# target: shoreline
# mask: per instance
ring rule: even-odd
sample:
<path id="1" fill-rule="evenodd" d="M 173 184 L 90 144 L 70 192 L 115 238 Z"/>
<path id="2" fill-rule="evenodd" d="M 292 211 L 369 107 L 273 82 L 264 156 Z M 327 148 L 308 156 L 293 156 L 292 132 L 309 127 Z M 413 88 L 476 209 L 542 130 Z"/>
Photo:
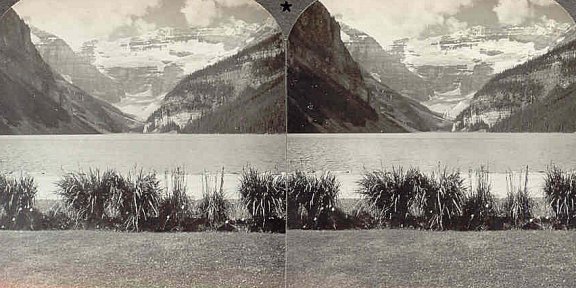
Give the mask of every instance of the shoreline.
<path id="1" fill-rule="evenodd" d="M 59 175 L 40 172 L 23 173 L 23 175 L 33 176 L 38 186 L 37 200 L 60 200 L 59 196 L 56 194 L 57 188 L 56 182 L 60 180 L 65 173 Z M 359 187 L 357 183 L 364 176 L 361 174 L 336 171 L 336 172 L 331 171 L 336 177 L 340 184 L 340 198 L 345 199 L 358 199 L 361 197 L 356 192 Z M 505 198 L 507 195 L 507 173 L 489 172 L 493 194 L 499 198 Z M 544 197 L 543 191 L 545 172 L 528 172 L 528 186 L 529 194 L 533 197 Z M 204 174 L 194 174 L 186 173 L 186 183 L 188 195 L 194 199 L 198 199 L 202 197 L 202 185 Z M 240 177 L 241 173 L 224 173 L 224 190 L 228 199 L 239 199 L 238 189 L 240 182 Z M 158 173 L 157 178 L 163 188 L 169 187 L 170 176 L 163 173 Z M 471 179 L 469 173 L 461 173 L 464 180 L 465 187 L 470 187 L 470 180 L 475 178 L 473 174 Z M 515 171 L 514 174 L 513 184 L 518 186 L 519 182 L 520 173 Z M 209 178 L 213 179 L 216 173 L 209 173 Z M 325 172 L 317 172 L 312 174 L 320 175 Z M 12 175 L 20 175 L 16 173 Z"/>
<path id="2" fill-rule="evenodd" d="M 360 199 L 360 195 L 356 193 L 356 192 L 359 187 L 357 183 L 364 176 L 361 174 L 342 172 L 332 172 L 336 177 L 340 184 L 340 199 Z M 531 197 L 545 197 L 542 189 L 544 186 L 546 172 L 528 172 L 528 190 Z M 505 198 L 507 195 L 507 178 L 508 174 L 506 173 L 490 172 L 489 175 L 493 194 L 498 198 Z M 474 180 L 475 178 L 474 174 L 470 175 L 467 173 L 461 173 L 461 175 L 464 180 L 464 186 L 468 188 L 470 187 L 470 179 Z M 518 186 L 519 182 L 520 172 L 514 171 L 513 185 Z M 473 181 L 472 186 L 476 185 Z"/>
<path id="3" fill-rule="evenodd" d="M 65 173 L 59 175 L 34 172 L 23 174 L 33 177 L 38 187 L 38 192 L 36 196 L 36 200 L 60 200 L 60 197 L 56 193 L 57 189 L 58 189 L 56 184 Z M 227 199 L 236 200 L 240 198 L 238 191 L 238 189 L 240 182 L 240 173 L 225 173 L 223 188 Z M 186 174 L 186 179 L 187 195 L 193 199 L 198 199 L 202 198 L 203 174 Z M 165 189 L 170 186 L 170 174 L 158 173 L 157 178 L 162 188 Z M 209 173 L 209 181 L 213 182 L 216 175 L 216 173 Z M 212 187 L 214 183 L 209 183 Z"/>

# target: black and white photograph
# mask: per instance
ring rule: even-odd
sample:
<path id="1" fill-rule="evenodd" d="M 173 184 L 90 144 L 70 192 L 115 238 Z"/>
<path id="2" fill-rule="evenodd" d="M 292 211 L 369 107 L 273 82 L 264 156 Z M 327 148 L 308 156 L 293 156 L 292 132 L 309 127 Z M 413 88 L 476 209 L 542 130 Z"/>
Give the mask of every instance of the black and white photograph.
<path id="1" fill-rule="evenodd" d="M 576 287 L 576 40 L 576 0 L 0 0 L 0 288 L 193 287 Z"/>
<path id="2" fill-rule="evenodd" d="M 572 94 L 574 35 L 574 21 L 562 7 L 552 0 L 533 1 L 517 0 L 465 0 L 419 1 L 364 1 L 348 2 L 331 0 L 318 2 L 303 13 L 294 27 L 289 37 L 288 65 L 289 133 L 396 133 L 442 131 L 455 132 L 576 132 Z"/>
<path id="3" fill-rule="evenodd" d="M 571 68 L 574 58 L 574 19 L 557 2 L 524 0 L 352 1 L 321 0 L 304 11 L 293 28 L 288 41 L 288 176 L 287 287 L 575 287 L 576 248 L 574 244 L 576 159 L 574 72 Z"/>
<path id="4" fill-rule="evenodd" d="M 0 19 L 0 181 L 0 287 L 282 287 L 284 282 L 285 252 L 285 124 L 284 43 L 279 25 L 261 5 L 251 0 L 135 0 L 111 1 L 89 0 L 22 0 L 6 11 Z"/>

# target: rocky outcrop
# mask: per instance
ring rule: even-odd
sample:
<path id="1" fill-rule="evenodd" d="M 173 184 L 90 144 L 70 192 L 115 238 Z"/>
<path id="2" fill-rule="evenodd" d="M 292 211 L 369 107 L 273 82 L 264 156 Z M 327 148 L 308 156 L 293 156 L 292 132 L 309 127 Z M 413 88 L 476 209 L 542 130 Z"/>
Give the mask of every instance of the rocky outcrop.
<path id="1" fill-rule="evenodd" d="M 343 40 L 348 50 L 355 61 L 368 71 L 372 77 L 403 95 L 419 101 L 425 101 L 434 96 L 434 91 L 425 80 L 408 69 L 402 61 L 402 57 L 397 54 L 393 54 L 386 51 L 383 48 L 376 40 L 365 33 L 341 23 Z"/>
<path id="2" fill-rule="evenodd" d="M 543 55 L 497 75 L 475 94 L 469 108 L 465 110 L 458 116 L 455 130 L 474 131 L 481 129 L 502 132 L 576 132 L 576 113 L 576 100 L 573 93 L 576 88 L 576 40 L 558 47 Z"/>
<path id="3" fill-rule="evenodd" d="M 438 130 L 438 125 L 442 120 L 424 107 L 391 89 L 384 84 L 374 79 L 370 72 L 357 63 L 342 40 L 340 24 L 335 20 L 321 3 L 317 2 L 308 8 L 300 17 L 289 36 L 288 67 L 288 133 L 327 132 L 343 133 L 348 132 L 399 132 Z M 431 116 L 421 118 L 415 107 L 422 113 Z M 433 118 L 433 122 L 424 123 Z"/>
<path id="4" fill-rule="evenodd" d="M 111 103 L 116 103 L 126 96 L 122 86 L 118 82 L 103 74 L 94 66 L 90 63 L 90 59 L 77 54 L 72 49 L 65 41 L 52 34 L 48 33 L 37 28 L 31 27 L 32 34 L 36 40 L 34 44 L 42 57 L 47 64 L 73 84 L 77 86 L 91 95 Z"/>
<path id="5" fill-rule="evenodd" d="M 8 10 L 0 20 L 0 134 L 50 134 L 61 133 L 66 134 L 124 132 L 128 131 L 132 125 L 137 124 L 117 109 L 101 100 L 95 98 L 67 81 L 60 75 L 51 69 L 42 58 L 31 40 L 30 29 L 13 10 Z"/>
<path id="6" fill-rule="evenodd" d="M 285 61 L 285 55 L 283 41 L 279 31 L 266 29 L 262 31 L 268 37 L 258 36 L 262 41 L 253 44 L 236 54 L 207 67 L 184 78 L 166 96 L 162 102 L 161 107 L 152 114 L 148 119 L 144 132 L 217 133 L 285 133 L 284 65 Z"/>

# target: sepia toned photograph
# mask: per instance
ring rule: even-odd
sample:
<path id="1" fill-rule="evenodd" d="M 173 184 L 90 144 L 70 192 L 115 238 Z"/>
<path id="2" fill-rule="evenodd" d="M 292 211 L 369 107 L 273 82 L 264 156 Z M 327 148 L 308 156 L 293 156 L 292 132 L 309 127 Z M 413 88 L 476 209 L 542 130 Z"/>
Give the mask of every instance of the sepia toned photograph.
<path id="1" fill-rule="evenodd" d="M 0 287 L 283 287 L 285 260 L 285 119 L 284 44 L 279 26 L 268 12 L 255 1 L 185 0 L 113 1 L 22 0 L 6 11 L 0 19 L 0 135 L 0 218 Z"/>

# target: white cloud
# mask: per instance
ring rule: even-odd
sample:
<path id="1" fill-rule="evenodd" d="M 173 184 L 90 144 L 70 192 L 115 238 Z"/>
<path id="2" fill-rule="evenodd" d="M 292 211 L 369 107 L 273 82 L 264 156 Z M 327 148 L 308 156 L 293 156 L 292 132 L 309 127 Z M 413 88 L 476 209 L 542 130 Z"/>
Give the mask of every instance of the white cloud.
<path id="1" fill-rule="evenodd" d="M 510 25 L 518 25 L 524 22 L 524 20 L 530 17 L 532 12 L 530 8 L 530 4 L 528 0 L 499 0 L 498 5 L 493 9 L 496 13 L 500 22 L 500 23 Z"/>
<path id="2" fill-rule="evenodd" d="M 219 16 L 219 7 L 230 7 L 249 6 L 261 8 L 258 3 L 253 0 L 187 0 L 185 7 L 181 11 L 185 16 L 190 26 L 206 26 L 211 24 L 213 20 Z"/>
<path id="3" fill-rule="evenodd" d="M 135 23 L 132 17 L 137 17 L 145 15 L 147 8 L 157 6 L 160 0 L 42 0 L 22 0 L 13 7 L 21 17 L 26 18 L 29 23 L 42 29 L 55 34 L 62 38 L 72 46 L 76 50 L 80 48 L 81 44 L 89 40 L 106 37 L 120 26 L 136 24 L 141 27 L 144 23 Z"/>
<path id="4" fill-rule="evenodd" d="M 493 9 L 496 13 L 500 22 L 501 23 L 507 25 L 517 25 L 522 24 L 526 20 L 530 18 L 534 17 L 536 10 L 535 6 L 546 6 L 559 5 L 553 0 L 499 0 L 497 6 Z"/>
<path id="5" fill-rule="evenodd" d="M 187 0 L 185 7 L 181 11 L 185 16 L 189 25 L 194 26 L 206 26 L 210 24 L 212 20 L 218 15 L 218 13 L 215 1 L 209 0 Z"/>
<path id="6" fill-rule="evenodd" d="M 556 1 L 552 0 L 530 0 L 531 3 L 535 5 L 544 6 L 549 6 L 556 5 L 557 3 Z"/>
<path id="7" fill-rule="evenodd" d="M 344 22 L 371 35 L 382 45 L 388 45 L 394 40 L 409 37 L 416 37 L 429 26 L 445 24 L 446 20 L 460 11 L 464 7 L 472 6 L 472 0 L 388 0 L 362 0 L 361 4 L 356 1 L 330 0 L 323 0 L 322 2 L 333 15 L 339 15 Z M 454 24 L 453 20 L 448 20 Z"/>
<path id="8" fill-rule="evenodd" d="M 459 21 L 459 20 L 453 17 L 446 18 L 444 24 L 450 33 L 454 33 L 455 32 L 464 30 L 468 28 L 468 23 L 466 22 Z"/>
<path id="9" fill-rule="evenodd" d="M 247 6 L 260 7 L 258 3 L 254 0 L 214 0 L 220 5 L 226 7 L 232 7 Z"/>

